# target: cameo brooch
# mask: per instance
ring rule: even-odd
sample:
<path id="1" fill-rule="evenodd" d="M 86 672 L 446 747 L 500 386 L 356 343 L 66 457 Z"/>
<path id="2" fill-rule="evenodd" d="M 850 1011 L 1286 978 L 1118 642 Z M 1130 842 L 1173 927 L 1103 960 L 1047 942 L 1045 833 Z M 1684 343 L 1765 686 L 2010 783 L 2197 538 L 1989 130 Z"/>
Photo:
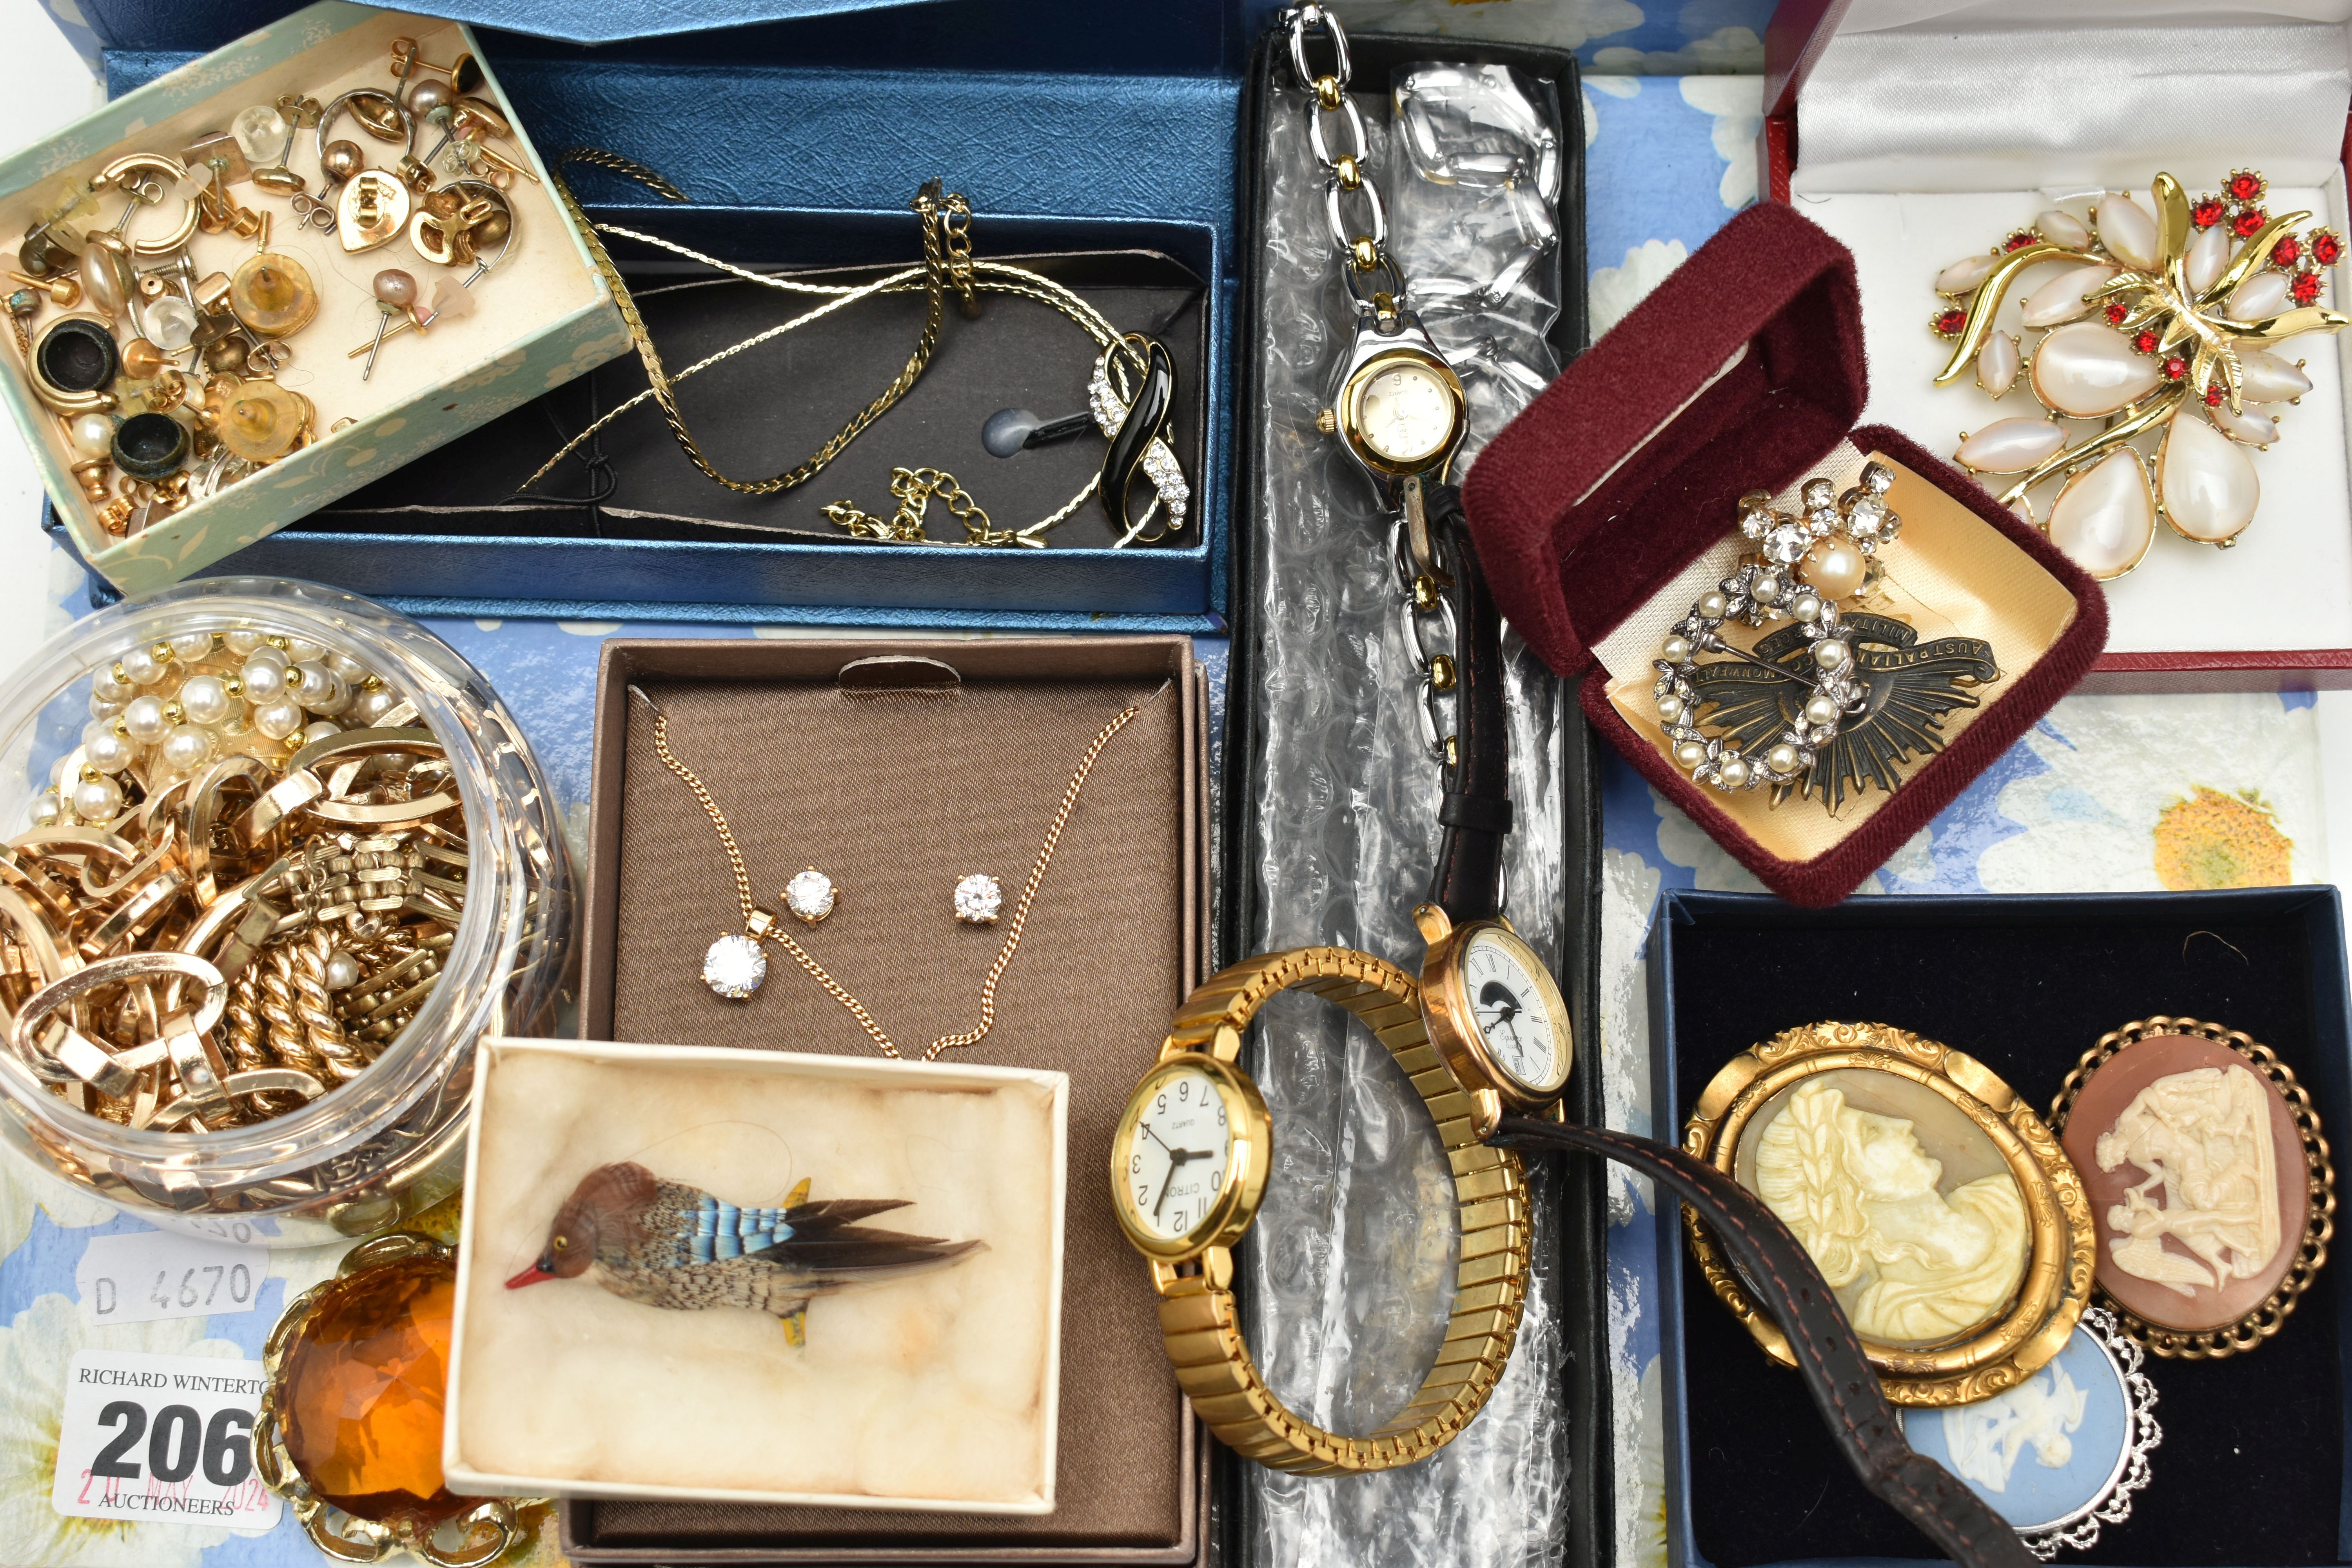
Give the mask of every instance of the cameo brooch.
<path id="1" fill-rule="evenodd" d="M 2129 573 L 2151 548 L 2158 517 L 2184 539 L 2227 548 L 2255 518 L 2261 483 L 2245 447 L 2265 449 L 2279 437 L 2279 416 L 2314 385 L 2301 367 L 2271 347 L 2305 332 L 2341 331 L 2352 319 L 2322 306 L 2326 269 L 2344 258 L 2345 238 L 2325 226 L 2296 232 L 2310 212 L 2270 213 L 2263 176 L 2241 169 L 2219 191 L 2193 199 L 2170 174 L 2155 177 L 2152 215 L 2131 193 L 2098 196 L 2086 222 L 2063 210 L 2047 211 L 1985 252 L 1948 266 L 1933 285 L 1944 300 L 1928 323 L 1952 348 L 1936 384 L 1950 384 L 1974 366 L 1976 384 L 1997 400 L 2022 383 L 2048 416 L 2006 417 L 1961 437 L 1955 461 L 1980 475 L 2016 476 L 1997 499 L 2034 521 L 2029 491 L 2063 479 L 2042 523 L 2053 543 L 2098 580 Z M 2021 326 L 2042 333 L 2028 353 L 1996 321 L 2006 296 L 2025 272 L 2058 263 L 2021 301 Z"/>
<path id="2" fill-rule="evenodd" d="M 2195 1019 L 2156 1016 L 2103 1036 L 2069 1075 L 2053 1107 L 2052 1121 L 2086 1187 L 2096 1235 L 2095 1284 L 2125 1331 L 2158 1356 L 2208 1360 L 2251 1350 L 2277 1331 L 2326 1259 L 2336 1205 L 2334 1171 L 2311 1097 L 2273 1051 L 2241 1032 Z"/>
<path id="3" fill-rule="evenodd" d="M 2092 1217 L 2082 1183 L 2049 1126 L 2000 1079 L 1971 1057 L 1906 1031 L 1878 1024 L 1819 1023 L 1788 1030 L 1731 1059 L 1704 1089 L 1685 1131 L 1684 1148 L 1755 1192 L 1796 1234 L 1839 1300 L 1894 1405 L 1934 1407 L 1971 1404 L 2017 1387 L 2063 1351 L 2089 1299 L 2093 1268 Z M 1706 1282 L 1774 1359 L 1794 1365 L 1790 1344 L 1707 1230 L 1685 1211 L 1691 1246 Z"/>
<path id="4" fill-rule="evenodd" d="M 1966 1405 L 1903 1411 L 1904 1434 L 1914 1449 L 1956 1475 L 2014 1528 L 2035 1556 L 2047 1561 L 2062 1549 L 2086 1550 L 2096 1544 L 2105 1524 L 2124 1522 L 2130 1515 L 2134 1497 L 2150 1479 L 2150 1454 L 2163 1436 L 2154 1414 L 2158 1393 L 2143 1368 L 2144 1350 L 2122 1332 L 2108 1310 L 2088 1308 L 2065 1347 L 2038 1372 L 1990 1398 Z"/>

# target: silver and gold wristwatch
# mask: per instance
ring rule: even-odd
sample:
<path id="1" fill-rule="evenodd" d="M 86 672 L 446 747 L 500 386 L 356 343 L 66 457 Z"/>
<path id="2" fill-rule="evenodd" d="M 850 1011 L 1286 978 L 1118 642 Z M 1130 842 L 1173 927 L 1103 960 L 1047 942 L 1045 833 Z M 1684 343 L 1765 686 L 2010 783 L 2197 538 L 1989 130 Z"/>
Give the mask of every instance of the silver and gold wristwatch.
<path id="1" fill-rule="evenodd" d="M 1385 205 L 1368 167 L 1369 144 L 1361 117 L 1349 93 L 1352 72 L 1346 34 L 1339 19 L 1319 4 L 1306 4 L 1282 13 L 1297 86 L 1313 95 L 1308 124 L 1309 143 L 1325 174 L 1325 212 L 1356 318 L 1355 340 L 1336 368 L 1331 402 L 1318 416 L 1318 428 L 1339 437 L 1347 452 L 1378 489 L 1384 511 L 1403 514 L 1413 563 L 1424 574 L 1437 570 L 1425 515 L 1425 486 L 1442 481 L 1468 429 L 1463 383 L 1405 301 L 1406 282 L 1388 247 Z M 1320 73 L 1309 63 L 1309 40 L 1319 36 L 1330 46 L 1331 68 Z M 1344 129 L 1346 148 L 1334 148 L 1330 124 L 1334 115 Z"/>

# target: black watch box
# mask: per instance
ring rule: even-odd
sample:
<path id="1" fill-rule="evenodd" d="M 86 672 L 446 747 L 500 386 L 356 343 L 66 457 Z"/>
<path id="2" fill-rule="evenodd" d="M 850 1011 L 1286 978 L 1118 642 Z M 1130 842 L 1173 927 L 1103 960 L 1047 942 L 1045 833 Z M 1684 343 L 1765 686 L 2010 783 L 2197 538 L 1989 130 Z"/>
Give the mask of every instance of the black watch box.
<path id="1" fill-rule="evenodd" d="M 1296 109 L 1276 94 L 1292 81 L 1288 38 L 1271 8 L 1253 8 L 1265 18 L 1243 77 L 1238 177 L 1242 208 L 1233 533 L 1228 725 L 1221 778 L 1217 966 L 1248 956 L 1266 922 L 1255 847 L 1260 831 L 1257 800 L 1266 773 L 1264 683 L 1276 678 L 1259 644 L 1264 626 L 1255 584 L 1270 579 L 1273 540 L 1295 521 L 1271 511 L 1260 479 L 1269 463 L 1301 440 L 1322 441 L 1297 407 L 1273 406 L 1269 365 L 1297 347 L 1277 342 L 1261 300 L 1269 268 L 1302 264 L 1299 254 L 1273 251 L 1267 228 L 1268 163 L 1276 117 Z M 1559 1458 L 1567 1492 L 1556 1549 L 1568 1563 L 1605 1565 L 1612 1554 L 1605 1235 L 1608 1179 L 1596 1161 L 1563 1161 L 1558 1237 L 1563 1356 L 1556 1374 L 1565 1453 Z M 1584 349 L 1586 337 L 1584 144 L 1580 67 L 1573 52 L 1530 44 L 1349 30 L 1352 93 L 1366 119 L 1389 120 L 1391 73 L 1427 60 L 1507 66 L 1554 91 L 1562 124 L 1557 220 L 1562 268 L 1560 310 L 1547 337 L 1563 366 Z M 1600 750 L 1570 692 L 1563 692 L 1557 778 L 1562 794 L 1557 921 L 1564 960 L 1558 978 L 1570 1008 L 1578 1052 L 1565 1102 L 1568 1119 L 1597 1125 L 1602 1121 L 1599 1035 L 1601 852 Z M 1219 1546 L 1228 1562 L 1251 1561 L 1254 1521 L 1243 1461 L 1218 1448 Z M 1309 581 L 1294 565 L 1286 580 L 1309 595 L 1350 592 L 1338 567 Z M 1336 356 L 1349 328 L 1339 324 L 1340 281 L 1331 271 L 1326 351 Z M 1323 468 L 1334 485 L 1364 482 L 1335 444 Z M 1433 769 L 1428 794 L 1409 803 L 1435 816 L 1439 787 Z M 1335 255 L 1318 247 L 1303 263 L 1337 269 Z M 1388 541 L 1368 531 L 1360 548 L 1377 554 Z M 1334 647 L 1333 658 L 1360 659 L 1360 649 Z M 1387 955 L 1416 969 L 1418 952 Z M 1531 897 L 1514 885 L 1512 903 Z"/>

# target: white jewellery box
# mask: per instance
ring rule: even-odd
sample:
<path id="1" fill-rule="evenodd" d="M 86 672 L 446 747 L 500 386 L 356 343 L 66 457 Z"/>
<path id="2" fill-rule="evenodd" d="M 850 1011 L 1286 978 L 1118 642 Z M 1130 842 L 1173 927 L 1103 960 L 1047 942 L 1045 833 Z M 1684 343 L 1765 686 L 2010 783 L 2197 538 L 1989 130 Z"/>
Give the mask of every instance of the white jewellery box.
<path id="1" fill-rule="evenodd" d="M 2352 91 L 2352 0 L 2272 0 L 2271 5 L 2193 6 L 2147 0 L 1788 0 L 1769 38 L 1762 160 L 1769 189 L 1850 247 L 1857 262 L 1871 379 L 1864 422 L 1891 424 L 1942 456 L 1995 420 L 2043 415 L 2024 377 L 1998 402 L 1979 388 L 1972 366 L 1943 386 L 1933 384 L 1955 347 L 1929 324 L 1949 304 L 1933 288 L 1943 268 L 1991 248 L 2053 206 L 2082 219 L 2101 191 L 2132 191 L 2145 210 L 2158 174 L 2176 175 L 2192 201 L 2250 169 L 2269 181 L 2258 205 L 2269 215 L 2310 212 L 2293 232 L 2352 233 L 2343 163 Z M 2266 405 L 2281 430 L 2266 451 L 2243 447 L 2261 485 L 2259 510 L 2230 549 L 2189 541 L 2158 521 L 2154 542 L 2136 569 L 2107 583 L 2111 634 L 2086 690 L 2265 689 L 2352 686 L 2352 461 L 2347 461 L 2347 384 L 2352 377 L 2352 333 L 2307 332 L 2273 346 L 2313 383 L 2296 404 Z M 2032 350 L 2038 334 L 2020 328 L 2021 300 L 2063 269 L 2055 261 L 2027 271 L 2000 309 L 1998 326 Z M 2318 303 L 2352 314 L 2352 265 L 2327 268 Z M 2056 483 L 2031 493 L 2037 519 L 2046 524 Z M 1986 487 L 1999 494 L 2015 477 L 1984 474 Z M 2070 421 L 2070 445 L 2100 425 Z"/>
<path id="2" fill-rule="evenodd" d="M 470 1135 L 446 1413 L 444 1466 L 451 1490 L 463 1494 L 692 1500 L 1002 1514 L 1048 1514 L 1055 1502 L 1068 1078 L 1059 1072 L 746 1050 L 491 1038 L 481 1046 Z"/>

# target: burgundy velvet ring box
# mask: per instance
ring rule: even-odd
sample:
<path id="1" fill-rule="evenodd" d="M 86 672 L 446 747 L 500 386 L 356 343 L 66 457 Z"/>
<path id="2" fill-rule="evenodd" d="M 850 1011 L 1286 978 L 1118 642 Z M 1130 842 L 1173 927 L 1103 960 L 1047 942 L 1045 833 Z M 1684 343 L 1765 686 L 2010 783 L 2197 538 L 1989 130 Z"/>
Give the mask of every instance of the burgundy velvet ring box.
<path id="1" fill-rule="evenodd" d="M 1468 476 L 1464 495 L 1475 544 L 1502 611 L 1555 672 L 1581 679 L 1581 703 L 1593 724 L 1645 777 L 1778 894 L 1804 906 L 1837 902 L 1919 830 L 2082 678 L 2104 647 L 2108 616 L 2099 586 L 1964 474 L 1887 427 L 1853 426 L 1868 392 L 1853 259 L 1837 241 L 1788 207 L 1765 205 L 1738 216 L 1489 444 Z M 1769 788 L 1730 793 L 1697 784 L 1673 761 L 1655 710 L 1654 658 L 1665 634 L 1753 548 L 1738 533 L 1738 498 L 1762 489 L 1792 510 L 1795 489 L 1817 475 L 1847 489 L 1870 459 L 1895 474 L 1886 502 L 1904 521 L 1870 610 L 1910 624 L 1921 640 L 1968 637 L 1990 644 L 2000 675 L 1943 720 L 1941 751 L 1911 757 L 1895 791 L 1849 792 L 1837 808 L 1797 794 L 1773 807 Z M 1723 635 L 1742 646 L 1771 632 L 1726 624 Z"/>

